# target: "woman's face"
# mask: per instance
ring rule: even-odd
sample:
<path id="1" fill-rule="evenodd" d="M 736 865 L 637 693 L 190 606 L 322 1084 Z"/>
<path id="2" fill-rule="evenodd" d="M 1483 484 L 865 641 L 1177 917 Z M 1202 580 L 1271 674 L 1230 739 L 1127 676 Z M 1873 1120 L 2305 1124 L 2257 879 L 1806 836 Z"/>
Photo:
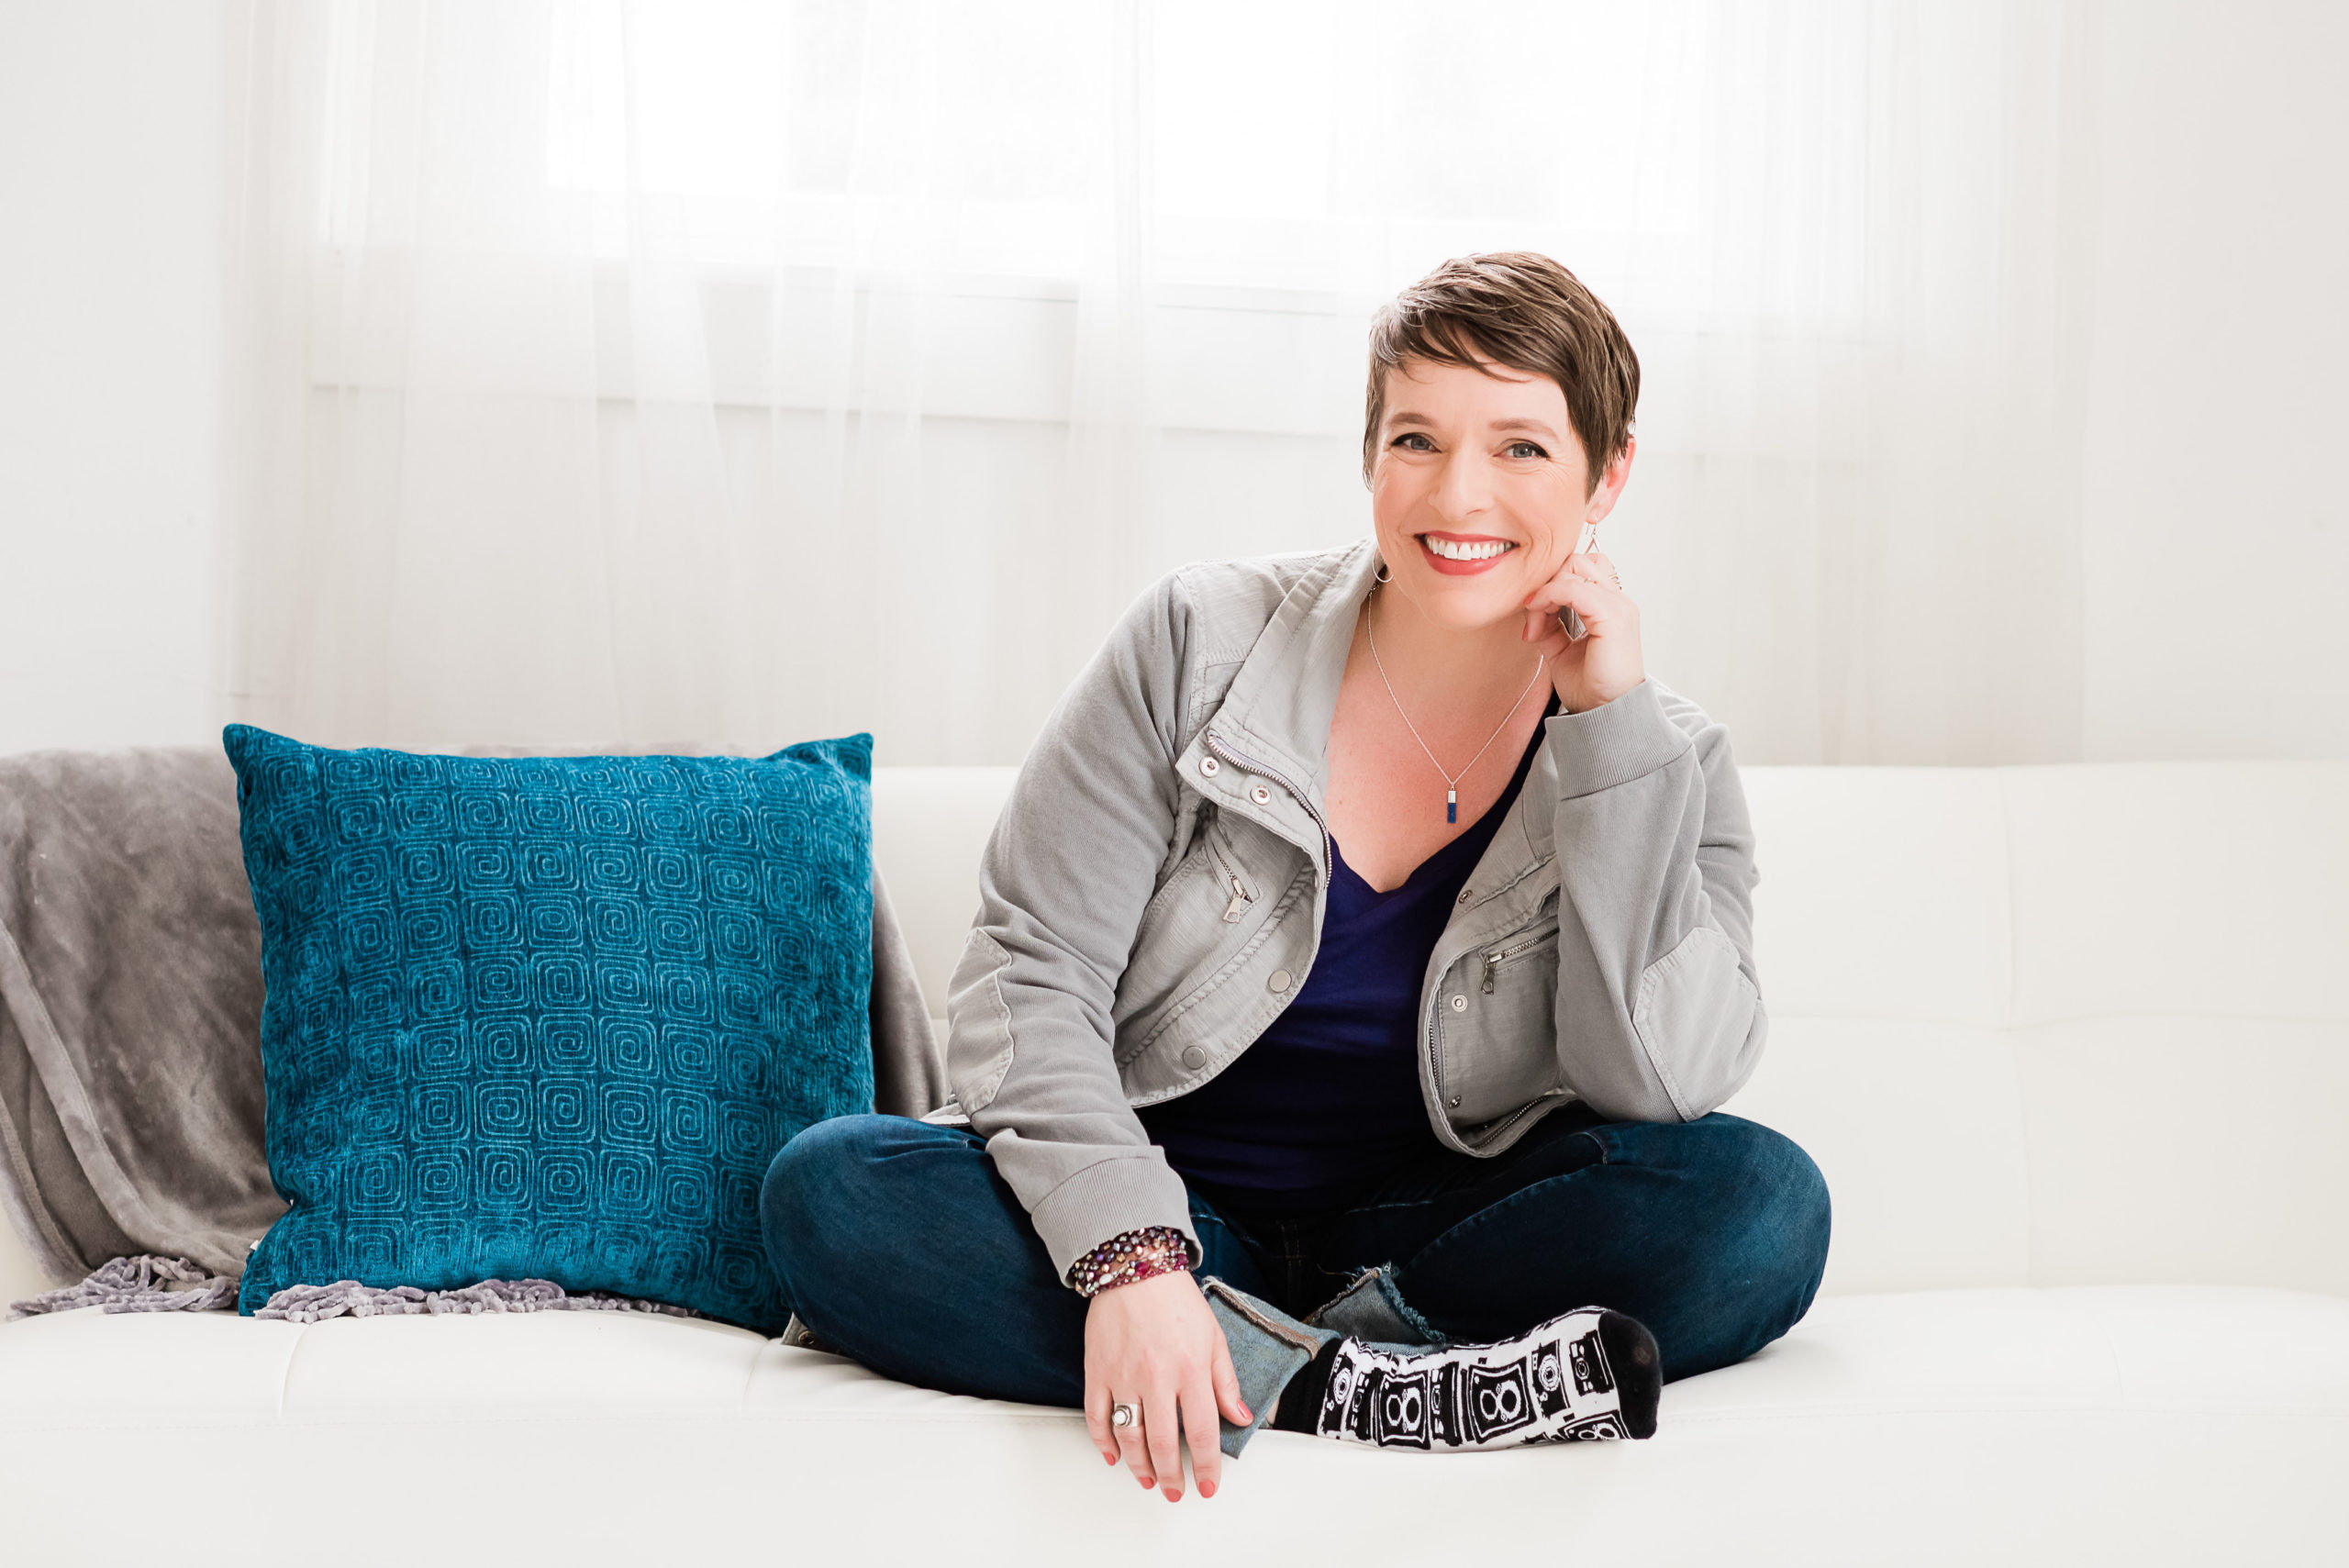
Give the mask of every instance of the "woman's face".
<path id="1" fill-rule="evenodd" d="M 1571 427 L 1564 395 L 1555 380 L 1486 362 L 1484 369 L 1410 360 L 1390 372 L 1371 483 L 1375 536 L 1396 587 L 1432 621 L 1453 630 L 1481 629 L 1519 615 L 1528 595 L 1556 574 L 1575 549 L 1584 524 L 1608 515 L 1629 472 L 1629 451 L 1591 488 L 1583 446 Z"/>

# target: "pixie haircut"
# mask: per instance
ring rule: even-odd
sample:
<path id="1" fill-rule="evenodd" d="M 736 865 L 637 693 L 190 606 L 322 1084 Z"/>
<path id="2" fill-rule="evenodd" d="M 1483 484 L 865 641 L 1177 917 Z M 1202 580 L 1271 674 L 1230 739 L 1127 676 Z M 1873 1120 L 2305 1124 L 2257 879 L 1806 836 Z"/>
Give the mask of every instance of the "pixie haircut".
<path id="1" fill-rule="evenodd" d="M 1641 379 L 1638 361 L 1616 317 L 1580 281 L 1555 261 L 1536 252 L 1475 253 L 1445 261 L 1381 309 L 1372 326 L 1363 462 L 1366 483 L 1375 466 L 1389 373 L 1410 359 L 1481 369 L 1486 361 L 1552 379 L 1560 386 L 1588 466 L 1588 488 L 1595 489 L 1608 464 L 1628 450 Z"/>

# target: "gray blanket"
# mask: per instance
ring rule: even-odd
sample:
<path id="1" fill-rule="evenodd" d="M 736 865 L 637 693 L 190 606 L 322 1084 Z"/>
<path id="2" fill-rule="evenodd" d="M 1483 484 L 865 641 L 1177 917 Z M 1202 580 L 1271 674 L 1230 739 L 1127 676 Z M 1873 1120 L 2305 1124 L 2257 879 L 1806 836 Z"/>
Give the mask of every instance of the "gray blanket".
<path id="1" fill-rule="evenodd" d="M 0 759 L 0 1202 L 54 1279 L 77 1280 L 114 1260 L 145 1253 L 189 1261 L 229 1281 L 240 1277 L 247 1251 L 284 1209 L 267 1173 L 259 1030 L 262 993 L 260 933 L 242 862 L 233 772 L 217 747 L 194 747 L 98 752 L 53 751 Z M 944 1073 L 910 956 L 876 868 L 874 879 L 873 1028 L 877 1108 L 918 1117 L 945 1100 Z"/>

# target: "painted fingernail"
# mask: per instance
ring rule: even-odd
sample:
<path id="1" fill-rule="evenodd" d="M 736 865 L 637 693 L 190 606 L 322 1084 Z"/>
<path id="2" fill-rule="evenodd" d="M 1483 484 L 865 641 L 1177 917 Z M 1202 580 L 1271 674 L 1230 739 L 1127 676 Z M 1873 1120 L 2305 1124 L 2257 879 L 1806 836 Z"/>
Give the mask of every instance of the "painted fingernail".
<path id="1" fill-rule="evenodd" d="M 1171 1487 L 1163 1489 L 1163 1496 L 1171 1503 L 1179 1501 L 1182 1494 L 1179 1489 Z"/>
<path id="2" fill-rule="evenodd" d="M 1216 1494 L 1216 1487 L 1213 1483 L 1202 1481 L 1199 1485 L 1199 1493 L 1202 1498 L 1210 1498 Z"/>
<path id="3" fill-rule="evenodd" d="M 1139 1478 L 1140 1485 L 1145 1489 L 1149 1489 L 1156 1485 L 1154 1477 L 1144 1476 Z"/>
<path id="4" fill-rule="evenodd" d="M 1113 1466 L 1119 1462 L 1119 1457 L 1116 1452 L 1105 1452 L 1103 1456 L 1107 1464 Z"/>

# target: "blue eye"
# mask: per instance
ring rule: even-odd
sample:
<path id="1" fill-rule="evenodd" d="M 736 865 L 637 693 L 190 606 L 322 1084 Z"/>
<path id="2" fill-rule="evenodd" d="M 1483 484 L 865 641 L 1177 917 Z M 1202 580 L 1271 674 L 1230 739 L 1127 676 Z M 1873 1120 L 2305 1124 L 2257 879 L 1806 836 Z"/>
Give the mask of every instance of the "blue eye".
<path id="1" fill-rule="evenodd" d="M 1395 439 L 1392 445 L 1412 450 L 1434 450 L 1433 445 L 1425 435 L 1418 432 L 1408 432 Z M 1415 442 L 1419 445 L 1406 445 Z"/>
<path id="2" fill-rule="evenodd" d="M 1529 440 L 1520 440 L 1510 444 L 1507 450 L 1508 456 L 1525 459 L 1543 459 L 1548 455 L 1542 448 Z"/>

